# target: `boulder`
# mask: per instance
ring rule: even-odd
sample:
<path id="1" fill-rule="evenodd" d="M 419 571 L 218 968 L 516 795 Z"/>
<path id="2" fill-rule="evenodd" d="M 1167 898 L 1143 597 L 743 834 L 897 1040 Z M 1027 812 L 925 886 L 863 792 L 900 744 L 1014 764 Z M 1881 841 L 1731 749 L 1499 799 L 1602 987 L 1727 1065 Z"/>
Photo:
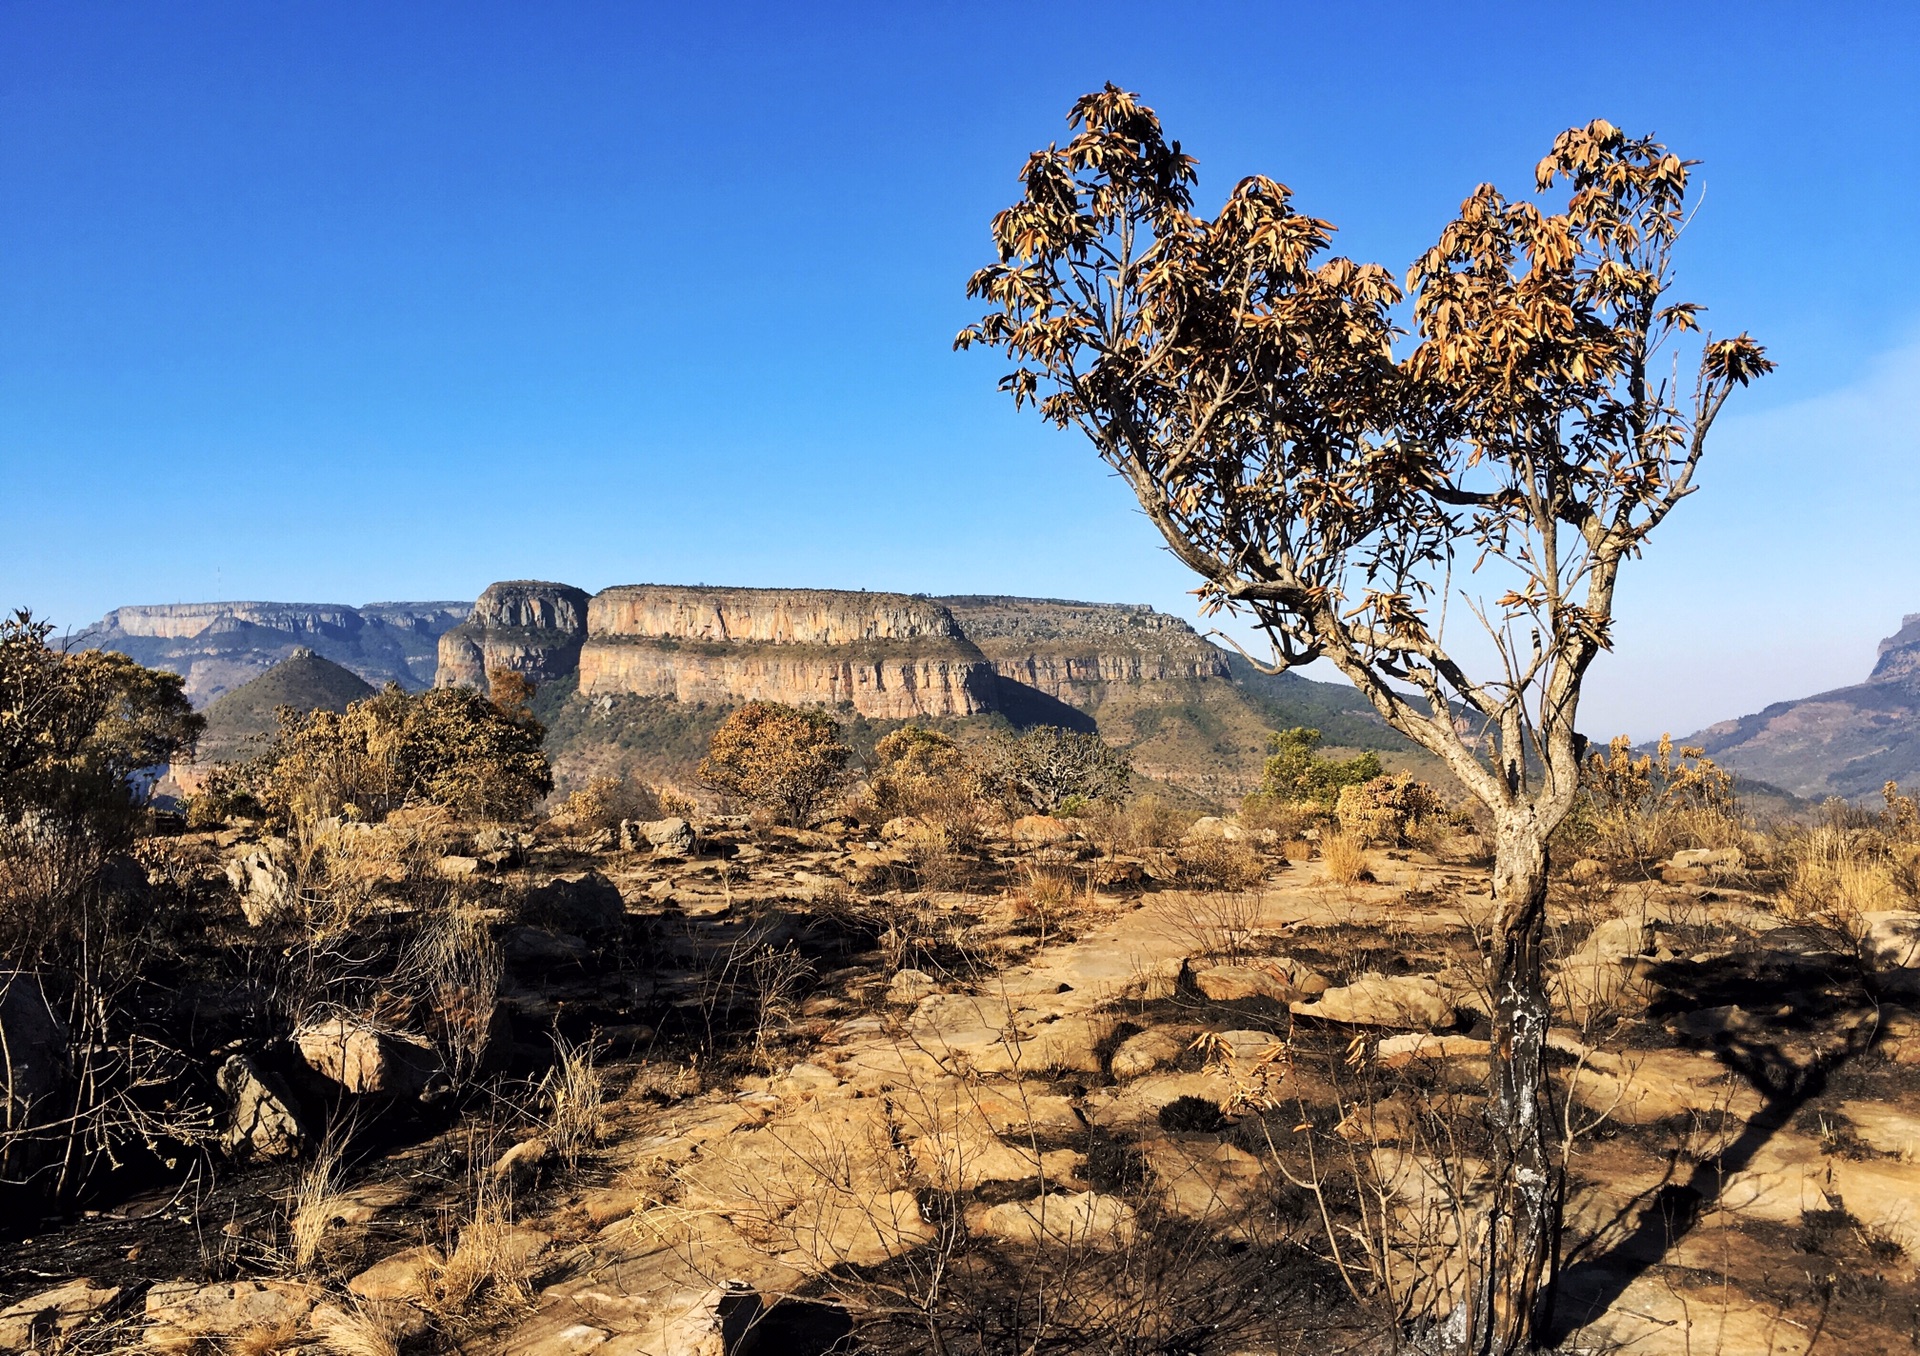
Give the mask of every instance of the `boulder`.
<path id="1" fill-rule="evenodd" d="M 1448 1034 L 1405 1033 L 1382 1038 L 1378 1043 L 1374 1061 L 1385 1068 L 1399 1069 L 1421 1062 L 1435 1063 L 1457 1059 L 1476 1059 L 1484 1061 L 1489 1055 L 1490 1043 L 1486 1040 L 1464 1035 Z"/>
<path id="2" fill-rule="evenodd" d="M 971 1232 L 1017 1244 L 1075 1246 L 1110 1252 L 1130 1245 L 1138 1229 L 1134 1209 L 1119 1197 L 1090 1192 L 1054 1193 L 1031 1200 L 1010 1202 L 993 1206 L 976 1206 L 968 1210 L 964 1220 Z"/>
<path id="3" fill-rule="evenodd" d="M 1352 1025 L 1442 1030 L 1456 1024 L 1455 1003 L 1432 976 L 1391 976 L 1368 974 L 1345 986 L 1330 987 L 1315 1000 L 1295 1000 L 1288 1007 L 1296 1014 Z"/>
<path id="4" fill-rule="evenodd" d="M 435 874 L 442 879 L 458 880 L 478 876 L 483 865 L 478 857 L 463 855 L 450 855 L 437 859 L 434 868 Z"/>
<path id="5" fill-rule="evenodd" d="M 1291 1002 L 1304 996 L 1292 985 L 1287 973 L 1275 963 L 1209 966 L 1191 971 L 1194 984 L 1210 1000 L 1226 1002 L 1263 998 L 1283 1003 Z"/>
<path id="6" fill-rule="evenodd" d="M 1860 920 L 1860 957 L 1867 967 L 1878 972 L 1920 967 L 1920 911 L 1876 911 L 1863 914 Z"/>
<path id="7" fill-rule="evenodd" d="M 0 1076 L 6 1080 L 0 1088 L 0 1125 L 15 1127 L 33 1124 L 39 1106 L 56 1093 L 65 1078 L 68 1038 L 66 1027 L 55 1014 L 38 976 L 28 971 L 0 972 Z"/>
<path id="8" fill-rule="evenodd" d="M 473 837 L 473 850 L 488 866 L 498 869 L 514 867 L 521 864 L 530 845 L 530 836 L 518 830 L 489 825 L 476 831 Z"/>
<path id="9" fill-rule="evenodd" d="M 353 1094 L 380 1094 L 418 1098 L 441 1071 L 441 1061 L 429 1042 L 419 1037 L 383 1030 L 346 1017 L 336 1017 L 304 1025 L 294 1033 L 294 1044 L 309 1067 Z"/>
<path id="10" fill-rule="evenodd" d="M 894 817 L 881 826 L 879 833 L 881 840 L 888 842 L 908 840 L 924 835 L 928 827 L 925 820 L 912 814 Z"/>
<path id="11" fill-rule="evenodd" d="M 643 845 L 652 850 L 657 857 L 683 857 L 692 853 L 696 843 L 696 833 L 688 821 L 679 817 L 668 817 L 652 821 L 623 821 L 621 827 L 621 845 L 637 851 Z"/>
<path id="12" fill-rule="evenodd" d="M 260 1068 L 248 1055 L 237 1053 L 230 1055 L 217 1072 L 216 1082 L 232 1102 L 232 1116 L 221 1144 L 235 1158 L 283 1158 L 297 1155 L 310 1136 L 289 1091 L 277 1075 Z"/>
<path id="13" fill-rule="evenodd" d="M 1202 816 L 1193 823 L 1183 838 L 1182 842 L 1195 843 L 1216 840 L 1238 842 L 1248 837 L 1247 830 L 1238 823 L 1216 816 Z"/>
<path id="14" fill-rule="evenodd" d="M 1056 817 L 1045 815 L 1028 815 L 1013 821 L 1010 832 L 1012 840 L 1017 846 L 1028 847 L 1053 845 L 1076 838 L 1078 834 L 1071 826 Z"/>
<path id="15" fill-rule="evenodd" d="M 1121 1081 L 1137 1077 L 1175 1062 L 1191 1043 L 1191 1032 L 1162 1027 L 1141 1032 L 1127 1039 L 1115 1050 L 1110 1063 L 1111 1076 Z"/>
<path id="16" fill-rule="evenodd" d="M 1580 885 L 1593 885 L 1602 884 L 1610 879 L 1610 871 L 1604 863 L 1596 859 L 1584 858 L 1574 862 L 1568 870 L 1569 879 L 1574 883 Z"/>
<path id="17" fill-rule="evenodd" d="M 26 1351 L 37 1348 L 48 1351 L 63 1350 L 64 1344 L 52 1339 L 65 1336 L 95 1318 L 115 1302 L 121 1293 L 120 1286 L 94 1288 L 90 1280 L 82 1278 L 69 1281 L 0 1309 L 0 1351 Z"/>
<path id="18" fill-rule="evenodd" d="M 435 1277 L 445 1261 L 437 1248 L 423 1245 L 404 1249 L 389 1255 L 353 1277 L 347 1283 L 347 1290 L 363 1299 L 375 1301 L 420 1301 L 430 1297 Z"/>
<path id="19" fill-rule="evenodd" d="M 274 921 L 294 910 L 295 898 L 288 874 L 274 850 L 268 846 L 260 846 L 230 859 L 226 865 L 227 878 L 239 896 L 243 914 L 250 926 L 260 927 Z"/>
<path id="20" fill-rule="evenodd" d="M 570 934 L 557 934 L 535 927 L 515 927 L 507 931 L 502 940 L 502 954 L 510 966 L 524 971 L 542 971 L 562 968 L 571 965 L 584 965 L 593 957 L 594 949 L 586 940 Z"/>
<path id="21" fill-rule="evenodd" d="M 250 1280 L 207 1284 L 191 1281 L 158 1282 L 148 1290 L 145 1302 L 148 1346 L 182 1350 L 201 1340 L 214 1341 L 259 1333 L 284 1333 L 289 1337 L 313 1306 L 318 1295 L 313 1287 L 297 1282 Z"/>
<path id="22" fill-rule="evenodd" d="M 584 937 L 590 937 L 613 931 L 623 925 L 626 918 L 625 905 L 618 889 L 605 877 L 594 870 L 555 877 L 527 891 L 523 911 L 527 919 L 548 924 L 562 931 Z"/>

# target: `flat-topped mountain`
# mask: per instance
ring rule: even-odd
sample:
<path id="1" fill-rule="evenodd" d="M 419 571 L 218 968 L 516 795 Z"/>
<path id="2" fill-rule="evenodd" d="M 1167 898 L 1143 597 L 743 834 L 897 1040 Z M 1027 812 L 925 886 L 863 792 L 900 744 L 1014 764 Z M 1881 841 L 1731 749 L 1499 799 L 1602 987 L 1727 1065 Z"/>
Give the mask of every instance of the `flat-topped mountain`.
<path id="1" fill-rule="evenodd" d="M 511 581 L 489 587 L 466 622 L 442 635 L 438 683 L 481 686 L 488 668 L 513 668 L 544 686 L 536 705 L 550 727 L 549 747 L 563 782 L 623 768 L 657 779 L 686 780 L 726 709 L 755 699 L 852 708 L 856 741 L 903 721 L 995 720 L 1018 726 L 1046 723 L 1093 730 L 1129 750 L 1141 774 L 1215 801 L 1236 799 L 1258 783 L 1268 731 L 1293 724 L 1318 725 L 1331 743 L 1408 754 L 1408 749 L 1349 688 L 1292 677 L 1273 679 L 1235 661 L 1178 618 L 1141 606 L 980 595 L 933 597 L 880 592 L 659 585 L 618 586 L 591 596 L 557 582 Z"/>
<path id="2" fill-rule="evenodd" d="M 1920 782 L 1920 613 L 1903 617 L 1900 631 L 1879 643 L 1877 663 L 1864 683 L 1772 705 L 1757 713 L 1709 726 L 1684 741 L 1704 748 L 1716 761 L 1742 775 L 1808 798 L 1836 796 L 1852 799 L 1876 797 L 1885 781 Z"/>
<path id="3" fill-rule="evenodd" d="M 97 648 L 122 652 L 147 665 L 184 675 L 188 698 L 201 708 L 291 657 L 302 646 L 348 669 L 376 687 L 392 680 L 413 691 L 430 685 L 438 663 L 437 644 L 441 634 L 465 618 L 473 605 L 462 601 L 384 602 L 360 606 L 245 601 L 120 607 L 69 639 L 74 649 Z"/>

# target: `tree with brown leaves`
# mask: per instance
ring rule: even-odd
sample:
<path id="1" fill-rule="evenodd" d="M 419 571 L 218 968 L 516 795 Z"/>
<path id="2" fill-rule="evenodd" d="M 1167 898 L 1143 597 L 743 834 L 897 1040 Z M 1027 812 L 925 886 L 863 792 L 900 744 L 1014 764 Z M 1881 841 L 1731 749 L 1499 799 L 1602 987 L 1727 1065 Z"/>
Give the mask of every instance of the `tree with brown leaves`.
<path id="1" fill-rule="evenodd" d="M 1242 180 L 1211 219 L 1193 211 L 1194 163 L 1137 98 L 1110 85 L 1073 105 L 1070 140 L 1028 158 L 1022 197 L 992 222 L 1000 259 L 968 284 L 992 309 L 957 342 L 1002 348 L 1015 363 L 1001 387 L 1059 427 L 1079 427 L 1127 482 L 1173 552 L 1200 576 L 1205 607 L 1247 615 L 1271 644 L 1274 670 L 1325 658 L 1341 671 L 1393 727 L 1440 758 L 1493 815 L 1496 916 L 1489 964 L 1495 1014 L 1487 1116 L 1494 1146 L 1492 1196 L 1471 1249 L 1467 1303 L 1448 1326 L 1461 1351 L 1509 1353 L 1546 1334 L 1564 1188 L 1544 1056 L 1550 1008 L 1541 959 L 1549 835 L 1575 802 L 1584 742 L 1574 726 L 1584 676 L 1609 639 L 1617 572 L 1692 488 L 1709 432 L 1731 391 L 1772 368 L 1755 341 L 1701 336 L 1698 305 L 1670 299 L 1673 250 L 1684 224 L 1690 162 L 1600 120 L 1562 133 L 1534 173 L 1539 193 L 1559 193 L 1558 210 L 1478 187 L 1400 286 L 1384 267 L 1327 255 L 1333 226 L 1296 210 L 1285 185 L 1259 175 Z M 1463 647 L 1447 605 L 1456 595 L 1474 624 Z M 1412 328 L 1410 352 L 1396 354 L 1402 303 Z"/>

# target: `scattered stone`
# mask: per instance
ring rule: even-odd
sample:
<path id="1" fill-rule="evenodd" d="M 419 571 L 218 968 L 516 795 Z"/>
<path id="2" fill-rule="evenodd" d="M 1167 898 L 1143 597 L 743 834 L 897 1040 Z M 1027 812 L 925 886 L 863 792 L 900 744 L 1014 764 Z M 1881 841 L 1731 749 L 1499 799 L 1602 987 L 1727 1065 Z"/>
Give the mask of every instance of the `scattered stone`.
<path id="1" fill-rule="evenodd" d="M 1115 1050 L 1109 1066 L 1115 1080 L 1125 1081 L 1174 1063 L 1191 1043 L 1191 1031 L 1161 1027 L 1142 1032 L 1130 1037 Z"/>
<path id="2" fill-rule="evenodd" d="M 518 866 L 523 862 L 530 843 L 527 835 L 519 831 L 491 825 L 482 828 L 473 835 L 473 850 L 486 864 L 496 870 Z"/>
<path id="3" fill-rule="evenodd" d="M 435 865 L 435 874 L 442 879 L 459 880 L 475 877 L 480 873 L 482 864 L 479 858 L 465 855 L 450 855 L 439 858 Z"/>
<path id="4" fill-rule="evenodd" d="M 928 826 L 922 818 L 912 815 L 903 815 L 889 820 L 881 826 L 879 834 L 882 841 L 893 842 L 913 839 L 924 834 Z"/>
<path id="5" fill-rule="evenodd" d="M 965 1218 L 969 1231 L 1017 1244 L 1081 1246 L 1100 1251 L 1113 1251 L 1131 1245 L 1137 1229 L 1135 1210 L 1119 1197 L 1090 1192 L 1054 1193 L 1033 1200 L 1010 1202 L 990 1207 L 976 1206 L 967 1211 Z"/>
<path id="6" fill-rule="evenodd" d="M 33 1348 L 58 1349 L 58 1344 L 47 1339 L 69 1334 L 106 1310 L 122 1294 L 119 1286 L 95 1288 L 89 1279 L 73 1280 L 0 1309 L 0 1350 L 23 1351 Z"/>
<path id="7" fill-rule="evenodd" d="M 309 1066 L 350 1093 L 419 1097 L 441 1071 L 441 1061 L 430 1043 L 422 1038 L 381 1030 L 342 1016 L 300 1027 L 293 1037 L 295 1046 Z"/>
<path id="8" fill-rule="evenodd" d="M 1575 861 L 1569 869 L 1568 876 L 1573 883 L 1580 885 L 1602 884 L 1610 878 L 1610 872 L 1606 865 L 1595 859 L 1588 858 Z"/>
<path id="9" fill-rule="evenodd" d="M 1390 976 L 1369 973 L 1349 985 L 1329 988 L 1316 999 L 1290 1002 L 1292 1013 L 1350 1025 L 1439 1029 L 1455 1025 L 1455 1004 L 1432 976 Z"/>
<path id="10" fill-rule="evenodd" d="M 1015 820 L 1011 826 L 1010 835 L 1015 846 L 1028 847 L 1052 845 L 1070 840 L 1079 836 L 1071 826 L 1056 817 L 1044 815 L 1028 815 Z"/>
<path id="11" fill-rule="evenodd" d="M 1285 971 L 1275 963 L 1258 964 L 1215 965 L 1192 971 L 1192 977 L 1201 993 L 1211 1000 L 1226 1002 L 1263 998 L 1285 1003 L 1291 1002 L 1303 996 L 1291 983 Z"/>
<path id="12" fill-rule="evenodd" d="M 1668 864 L 1678 870 L 1702 868 L 1712 871 L 1739 871 L 1745 869 L 1746 859 L 1739 848 L 1725 847 L 1723 848 L 1682 850 L 1675 853 Z"/>
<path id="13" fill-rule="evenodd" d="M 243 915 L 250 926 L 258 927 L 267 925 L 293 911 L 294 899 L 288 874 L 270 847 L 262 846 L 230 859 L 226 866 L 227 879 L 239 895 Z"/>
<path id="14" fill-rule="evenodd" d="M 217 1073 L 216 1082 L 231 1100 L 233 1108 L 229 1127 L 223 1138 L 222 1145 L 233 1157 L 270 1159 L 296 1156 L 310 1136 L 290 1093 L 278 1076 L 260 1068 L 246 1054 L 236 1053 L 228 1057 Z"/>
<path id="15" fill-rule="evenodd" d="M 511 1183 L 516 1190 L 527 1186 L 536 1178 L 542 1165 L 550 1155 L 550 1146 L 543 1138 L 530 1138 L 511 1147 L 492 1165 L 490 1172 L 493 1177 Z"/>
<path id="16" fill-rule="evenodd" d="M 897 971 L 887 986 L 887 1000 L 892 1003 L 916 1007 L 925 998 L 939 991 L 938 985 L 934 978 L 922 971 L 910 968 Z"/>

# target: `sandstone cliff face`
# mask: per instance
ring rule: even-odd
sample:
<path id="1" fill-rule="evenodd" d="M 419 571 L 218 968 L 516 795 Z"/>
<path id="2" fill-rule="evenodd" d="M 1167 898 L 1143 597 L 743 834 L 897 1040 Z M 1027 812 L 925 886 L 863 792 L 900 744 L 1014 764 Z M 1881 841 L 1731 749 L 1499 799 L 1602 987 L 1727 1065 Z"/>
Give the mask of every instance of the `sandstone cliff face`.
<path id="1" fill-rule="evenodd" d="M 1142 605 L 1115 605 L 992 596 L 958 596 L 938 600 L 950 609 L 963 632 L 982 649 L 1002 678 L 1033 688 L 1056 700 L 1076 705 L 1089 701 L 1102 684 L 1145 684 L 1200 679 L 1227 679 L 1230 675 L 1226 654 L 1197 635 L 1187 623 Z"/>
<path id="2" fill-rule="evenodd" d="M 121 607 L 71 638 L 74 647 L 110 649 L 127 654 L 144 664 L 184 675 L 188 699 L 201 707 L 280 664 L 304 645 L 376 686 L 392 681 L 414 690 L 432 683 L 436 668 L 436 643 L 440 635 L 467 614 L 470 605 L 463 602 L 377 603 L 358 608 L 345 605 L 245 601 Z"/>
<path id="3" fill-rule="evenodd" d="M 604 590 L 589 605 L 588 635 L 580 656 L 580 692 L 584 695 L 621 694 L 672 696 L 682 701 L 729 702 L 768 700 L 799 704 L 850 704 L 863 715 L 879 718 L 974 715 L 991 709 L 992 671 L 977 648 L 964 638 L 945 607 L 907 595 L 834 591 L 626 586 Z"/>
<path id="4" fill-rule="evenodd" d="M 467 620 L 439 637 L 439 662 L 434 682 L 439 686 L 486 687 L 488 670 L 508 668 L 537 682 L 548 681 L 576 671 L 587 628 L 588 594 L 574 586 L 542 581 L 505 581 L 491 585 L 476 602 Z"/>

